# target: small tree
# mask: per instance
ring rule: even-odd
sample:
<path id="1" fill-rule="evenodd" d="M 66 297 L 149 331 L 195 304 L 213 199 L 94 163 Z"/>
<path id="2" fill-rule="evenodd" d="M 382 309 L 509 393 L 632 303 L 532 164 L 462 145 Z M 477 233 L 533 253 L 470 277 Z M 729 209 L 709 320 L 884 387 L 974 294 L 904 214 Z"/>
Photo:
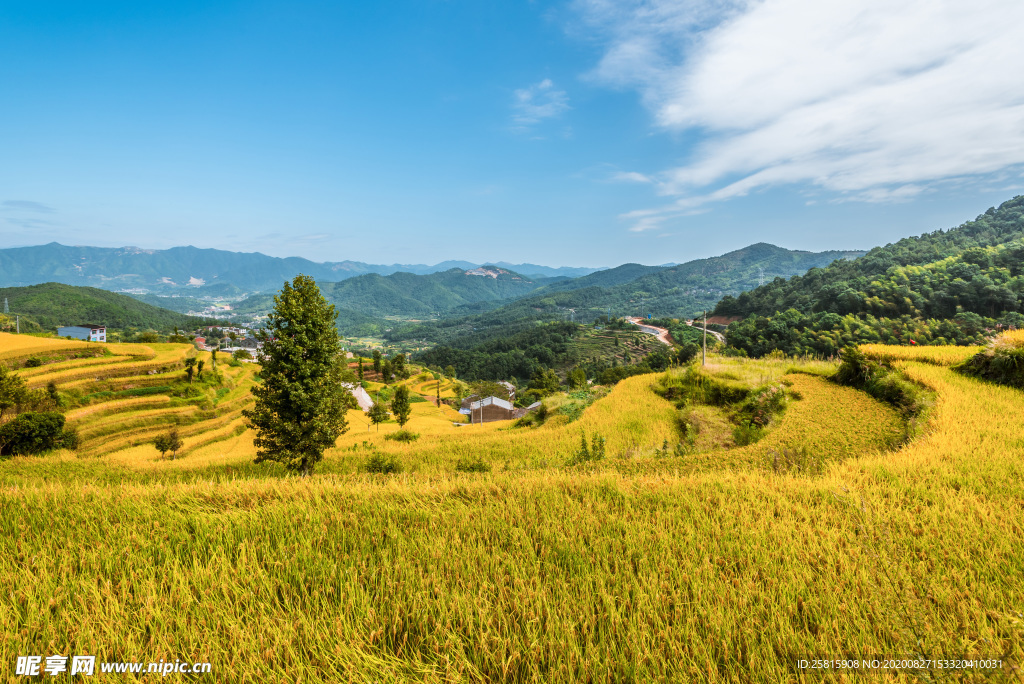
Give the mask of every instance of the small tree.
<path id="1" fill-rule="evenodd" d="M 382 355 L 380 350 L 373 350 L 372 355 L 373 362 L 373 366 L 375 373 L 381 373 L 382 367 Z"/>
<path id="2" fill-rule="evenodd" d="M 218 349 L 214 347 L 211 351 L 211 366 L 213 370 L 216 370 L 216 356 Z"/>
<path id="3" fill-rule="evenodd" d="M 364 379 L 364 373 L 363 360 L 361 356 L 359 356 L 358 361 L 358 379 L 361 384 Z"/>
<path id="4" fill-rule="evenodd" d="M 184 360 L 185 371 L 190 385 L 192 384 L 193 377 L 195 374 L 195 369 L 197 364 L 197 360 L 193 357 L 189 357 Z"/>
<path id="5" fill-rule="evenodd" d="M 576 390 L 585 388 L 587 383 L 586 372 L 580 368 L 576 368 L 567 374 L 567 384 L 570 389 Z"/>
<path id="6" fill-rule="evenodd" d="M 13 409 L 16 411 L 18 406 L 25 402 L 28 394 L 26 382 L 21 376 L 15 374 L 8 369 L 6 365 L 0 364 L 0 420 L 2 420 L 5 413 Z"/>
<path id="7" fill-rule="evenodd" d="M 453 365 L 449 365 L 445 367 L 443 372 L 445 376 L 452 379 L 456 379 L 456 370 Z"/>
<path id="8" fill-rule="evenodd" d="M 341 383 L 344 362 L 335 324 L 337 314 L 335 307 L 327 303 L 312 277 L 299 275 L 290 283 L 285 283 L 280 293 L 274 297 L 275 306 L 256 338 L 263 343 L 261 382 L 253 387 L 254 406 L 242 412 L 257 435 L 254 441 L 257 451 L 255 462 L 276 461 L 306 477 L 322 458 L 324 450 L 334 445 L 337 438 L 348 429 L 345 413 L 353 400 Z"/>
<path id="9" fill-rule="evenodd" d="M 393 367 L 391 361 L 387 359 L 384 359 L 381 365 L 381 379 L 384 384 L 390 384 L 393 377 Z"/>
<path id="10" fill-rule="evenodd" d="M 183 441 L 179 435 L 176 427 L 170 429 L 167 433 L 157 436 L 154 442 L 154 446 L 160 453 L 162 458 L 167 452 L 171 452 L 171 460 L 174 460 L 177 451 L 181 449 L 183 445 Z"/>
<path id="11" fill-rule="evenodd" d="M 409 399 L 409 390 L 407 386 L 403 385 L 399 385 L 396 389 L 394 397 L 391 402 L 391 410 L 401 428 L 408 422 L 411 411 L 411 405 Z"/>
<path id="12" fill-rule="evenodd" d="M 406 378 L 406 355 L 400 353 L 393 359 L 393 368 L 396 375 L 401 378 Z"/>
<path id="13" fill-rule="evenodd" d="M 368 411 L 367 414 L 373 424 L 377 427 L 377 431 L 379 432 L 379 424 L 387 420 L 389 415 L 389 414 L 385 405 L 375 401 Z"/>
<path id="14" fill-rule="evenodd" d="M 202 380 L 202 373 L 204 369 L 205 365 L 205 361 L 201 359 L 197 361 L 197 379 Z"/>

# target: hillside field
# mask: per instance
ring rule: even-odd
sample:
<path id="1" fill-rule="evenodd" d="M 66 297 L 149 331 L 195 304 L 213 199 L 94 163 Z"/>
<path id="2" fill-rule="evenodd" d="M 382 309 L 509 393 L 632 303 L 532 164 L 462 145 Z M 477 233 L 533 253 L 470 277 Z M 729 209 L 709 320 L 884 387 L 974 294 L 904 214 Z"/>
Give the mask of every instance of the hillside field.
<path id="1" fill-rule="evenodd" d="M 66 414 L 84 440 L 79 451 L 0 460 L 0 622 L 7 626 L 0 659 L 12 664 L 20 654 L 96 654 L 99 660 L 211 662 L 209 681 L 500 682 L 853 681 L 857 675 L 800 671 L 798 659 L 881 656 L 996 659 L 1002 669 L 953 673 L 952 678 L 1019 679 L 1024 639 L 1024 425 L 1024 392 L 964 377 L 950 368 L 978 348 L 864 346 L 863 350 L 929 390 L 932 401 L 920 424 L 912 427 L 890 406 L 827 379 L 837 366 L 817 360 L 710 358 L 701 381 L 747 397 L 783 392 L 785 406 L 755 443 L 739 447 L 732 406 L 712 402 L 681 408 L 656 391 L 684 378 L 687 368 L 626 378 L 580 412 L 564 396 L 540 426 L 470 425 L 453 409 L 415 400 L 408 429 L 420 437 L 411 443 L 388 440 L 398 424 L 370 425 L 358 410 L 349 412 L 349 428 L 309 479 L 288 476 L 278 467 L 253 464 L 252 434 L 241 419 L 258 366 L 219 364 L 189 386 L 181 364 L 196 351 L 189 345 L 89 345 L 0 334 L 0 358 L 37 388 L 52 380 L 75 404 Z M 151 438 L 177 424 L 186 444 L 174 460 L 159 455 Z M 365 472 L 366 459 L 374 454 L 399 461 L 403 472 L 386 476 Z M 437 381 L 422 373 L 406 381 L 416 396 L 434 397 Z M 779 468 L 779 456 L 810 454 L 817 468 Z M 580 443 L 604 439 L 604 458 L 580 458 Z M 932 672 L 888 670 L 882 681 L 910 681 Z M 45 365 L 23 369 L 24 359 L 45 352 Z"/>

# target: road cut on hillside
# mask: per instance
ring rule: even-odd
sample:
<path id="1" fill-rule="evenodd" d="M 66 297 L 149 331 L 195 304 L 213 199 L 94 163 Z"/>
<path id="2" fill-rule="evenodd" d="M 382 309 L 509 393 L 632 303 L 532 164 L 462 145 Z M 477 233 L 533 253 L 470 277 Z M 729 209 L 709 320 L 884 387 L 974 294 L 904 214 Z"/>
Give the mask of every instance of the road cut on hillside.
<path id="1" fill-rule="evenodd" d="M 627 320 L 639 327 L 642 332 L 649 334 L 655 335 L 659 341 L 668 346 L 672 346 L 672 342 L 667 329 L 643 323 L 643 319 L 636 317 L 627 317 Z"/>

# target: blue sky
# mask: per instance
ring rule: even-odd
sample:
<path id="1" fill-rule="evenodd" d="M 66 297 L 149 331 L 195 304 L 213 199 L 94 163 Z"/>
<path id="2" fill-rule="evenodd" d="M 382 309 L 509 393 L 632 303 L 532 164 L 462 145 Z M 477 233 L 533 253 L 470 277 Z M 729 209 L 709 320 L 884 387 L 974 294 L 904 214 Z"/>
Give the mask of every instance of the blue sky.
<path id="1" fill-rule="evenodd" d="M 796 249 L 866 248 L 969 219 L 1024 189 L 1024 4 L 1016 0 L 864 0 L 841 7 L 818 0 L 655 0 L 314 2 L 67 2 L 0 0 L 0 245 L 48 243 L 161 248 L 184 244 L 333 261 L 429 263 L 450 259 L 572 265 L 682 262 L 765 241 Z"/>

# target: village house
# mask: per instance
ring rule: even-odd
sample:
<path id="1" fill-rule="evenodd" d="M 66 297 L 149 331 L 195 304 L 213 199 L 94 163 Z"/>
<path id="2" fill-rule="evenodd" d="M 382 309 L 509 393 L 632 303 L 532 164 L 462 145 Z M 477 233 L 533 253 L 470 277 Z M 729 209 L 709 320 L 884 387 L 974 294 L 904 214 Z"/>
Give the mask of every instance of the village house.
<path id="1" fill-rule="evenodd" d="M 540 407 L 541 401 L 524 408 L 516 408 L 511 401 L 492 396 L 481 399 L 474 396 L 463 400 L 459 413 L 470 417 L 470 423 L 491 422 L 505 420 L 514 420 L 522 417 Z"/>
<path id="2" fill-rule="evenodd" d="M 89 324 L 80 324 L 82 325 L 58 327 L 57 332 L 59 337 L 68 337 L 97 342 L 106 342 L 106 330 L 105 326 Z"/>

